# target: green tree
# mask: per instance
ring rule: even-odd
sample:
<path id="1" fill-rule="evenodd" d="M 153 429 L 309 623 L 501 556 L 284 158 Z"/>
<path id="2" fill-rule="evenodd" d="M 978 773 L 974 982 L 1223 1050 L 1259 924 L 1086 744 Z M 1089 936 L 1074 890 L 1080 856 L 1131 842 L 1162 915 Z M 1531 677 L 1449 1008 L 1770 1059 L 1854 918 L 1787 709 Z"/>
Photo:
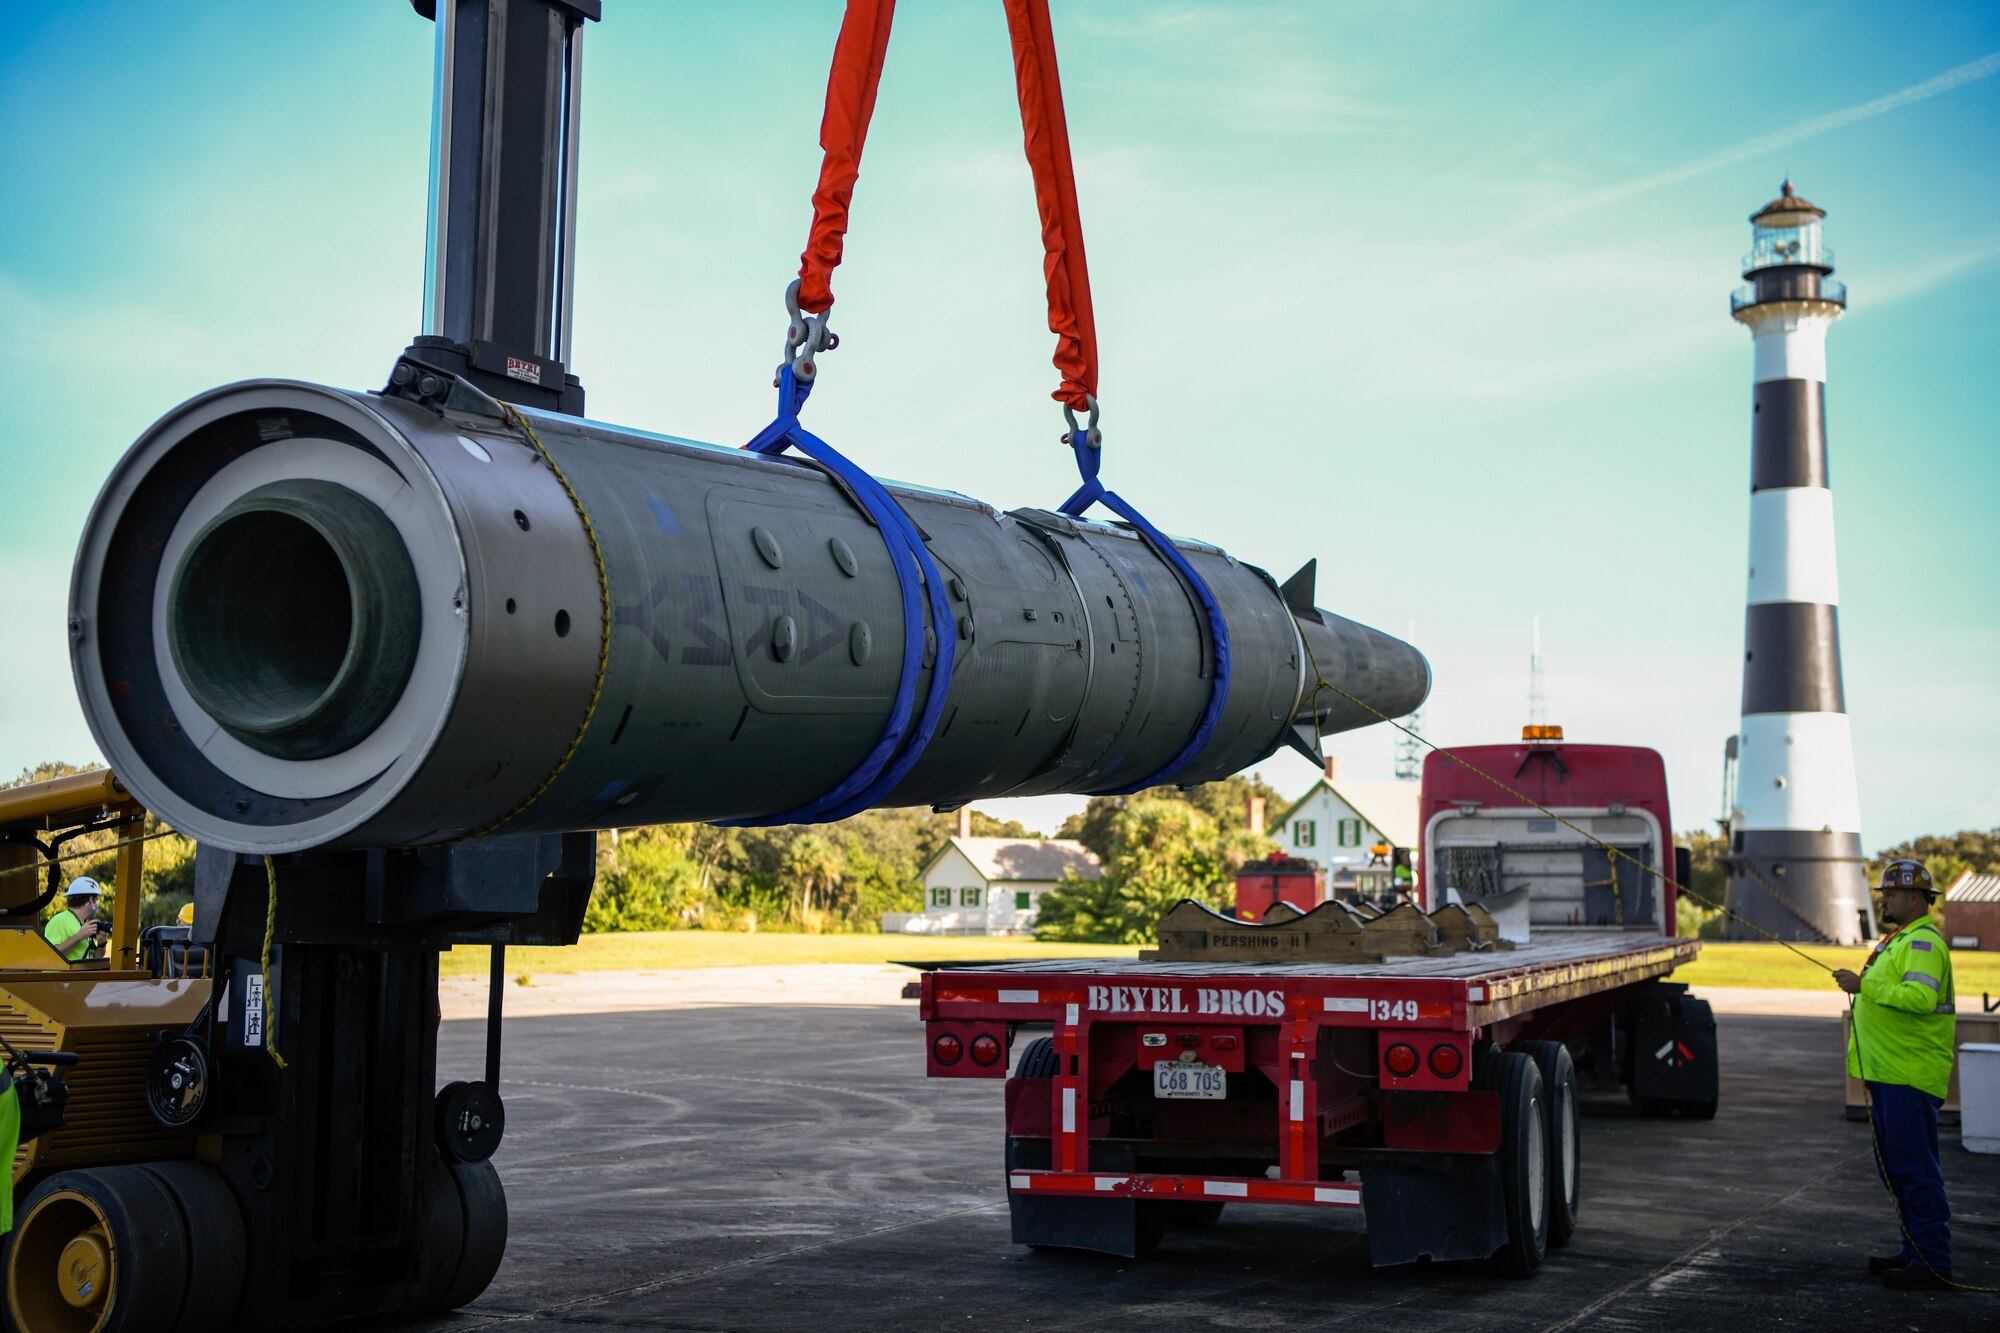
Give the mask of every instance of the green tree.
<path id="1" fill-rule="evenodd" d="M 1724 921 L 1720 907 L 1728 902 L 1728 840 L 1718 832 L 1698 828 L 1681 833 L 1679 840 L 1691 851 L 1689 881 L 1676 900 L 1676 933 L 1685 937 L 1720 938 Z"/>
<path id="2" fill-rule="evenodd" d="M 626 830 L 615 838 L 600 839 L 597 881 L 585 914 L 584 929 L 588 932 L 659 930 L 679 928 L 700 921 L 707 907 L 701 865 L 691 853 L 691 832 L 701 826 L 678 825 Z"/>
<path id="3" fill-rule="evenodd" d="M 174 923 L 182 906 L 192 900 L 195 848 L 192 840 L 176 834 L 149 811 L 142 820 L 140 927 Z M 55 876 L 61 884 L 82 875 L 98 880 L 104 889 L 100 910 L 104 919 L 111 920 L 116 898 L 116 857 L 120 831 L 106 829 L 66 841 L 60 847 Z M 48 869 L 45 863 L 8 872 L 0 883 L 0 902 L 26 902 L 46 889 Z M 0 784 L 2 789 L 99 770 L 103 764 L 76 765 L 60 761 L 46 761 L 23 770 L 14 780 Z M 44 912 L 61 910 L 54 902 Z"/>
<path id="4" fill-rule="evenodd" d="M 794 837 L 786 848 L 782 871 L 797 893 L 795 919 L 802 923 L 812 923 L 815 910 L 814 899 L 816 889 L 823 892 L 831 902 L 846 868 L 845 854 L 839 844 L 819 832 L 807 832 Z"/>
<path id="5" fill-rule="evenodd" d="M 1076 840 L 1107 863 L 1112 857 L 1118 819 L 1131 804 L 1142 801 L 1169 801 L 1192 805 L 1224 831 L 1248 831 L 1248 799 L 1258 796 L 1266 801 L 1267 818 L 1275 818 L 1289 804 L 1267 783 L 1258 777 L 1240 774 L 1185 790 L 1172 786 L 1152 788 L 1127 796 L 1091 796 L 1083 811 L 1066 819 L 1056 836 Z"/>
<path id="6" fill-rule="evenodd" d="M 1042 897 L 1037 932 L 1039 938 L 1104 942 L 1141 943 L 1155 941 L 1160 917 L 1185 898 L 1221 909 L 1233 899 L 1233 875 L 1244 861 L 1269 851 L 1269 841 L 1249 834 L 1246 827 L 1227 828 L 1192 801 L 1148 798 L 1142 794 L 1123 806 L 1111 823 L 1103 878 L 1094 882 L 1068 877 Z"/>
<path id="7" fill-rule="evenodd" d="M 2000 827 L 1983 831 L 1967 830 L 1950 835 L 1924 835 L 1882 850 L 1868 867 L 1871 884 L 1878 883 L 1883 866 L 1898 859 L 1914 859 L 1923 862 L 1940 890 L 1947 889 L 1962 873 L 2000 874 Z"/>

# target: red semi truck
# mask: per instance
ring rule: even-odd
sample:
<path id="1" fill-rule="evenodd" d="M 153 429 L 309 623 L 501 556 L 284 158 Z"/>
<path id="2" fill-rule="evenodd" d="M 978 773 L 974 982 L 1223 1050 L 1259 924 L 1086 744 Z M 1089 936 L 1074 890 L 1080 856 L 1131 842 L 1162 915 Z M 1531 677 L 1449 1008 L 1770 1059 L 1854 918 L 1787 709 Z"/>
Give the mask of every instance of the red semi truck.
<path id="1" fill-rule="evenodd" d="M 1042 961 L 935 970 L 921 981 L 929 1076 L 1005 1080 L 1007 1191 L 1016 1243 L 1141 1255 L 1175 1226 L 1211 1224 L 1229 1202 L 1365 1209 L 1374 1263 L 1491 1259 L 1508 1273 L 1529 1274 L 1577 1225 L 1580 1097 L 1586 1080 L 1623 1082 L 1644 1113 L 1710 1117 L 1716 1108 L 1715 1026 L 1707 1006 L 1662 979 L 1699 950 L 1696 940 L 1674 938 L 1672 893 L 1589 841 L 1435 754 L 1424 772 L 1423 894 L 1431 911 L 1450 901 L 1492 906 L 1495 921 L 1518 936 L 1505 946 L 1368 962 Z M 1658 865 L 1671 849 L 1662 767 L 1654 751 L 1542 741 L 1459 752 L 1640 862 Z M 1231 942 L 1270 928 L 1217 916 Z M 1052 1034 L 1028 1041 L 1008 1070 L 1017 1032 L 1046 1023 Z"/>

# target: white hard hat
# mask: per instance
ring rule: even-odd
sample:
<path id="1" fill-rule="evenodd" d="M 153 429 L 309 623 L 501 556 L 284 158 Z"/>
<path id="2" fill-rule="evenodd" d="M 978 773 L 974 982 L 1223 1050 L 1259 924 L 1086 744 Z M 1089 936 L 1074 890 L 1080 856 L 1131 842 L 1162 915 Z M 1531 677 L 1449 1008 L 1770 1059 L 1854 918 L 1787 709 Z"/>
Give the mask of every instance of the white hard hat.
<path id="1" fill-rule="evenodd" d="M 69 899 L 100 896 L 101 889 L 97 881 L 88 877 L 78 877 L 72 881 L 66 892 L 65 897 Z"/>

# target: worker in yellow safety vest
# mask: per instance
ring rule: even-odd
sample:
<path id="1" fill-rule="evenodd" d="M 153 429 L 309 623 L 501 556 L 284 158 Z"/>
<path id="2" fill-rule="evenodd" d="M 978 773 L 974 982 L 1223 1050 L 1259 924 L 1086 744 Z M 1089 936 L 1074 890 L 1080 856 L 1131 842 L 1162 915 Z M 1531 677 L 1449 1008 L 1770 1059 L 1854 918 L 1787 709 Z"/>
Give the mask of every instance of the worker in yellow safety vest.
<path id="1" fill-rule="evenodd" d="M 1937 892 L 1930 873 L 1920 862 L 1905 859 L 1886 866 L 1881 883 L 1883 921 L 1896 927 L 1877 944 L 1859 974 L 1844 968 L 1833 973 L 1837 984 L 1853 998 L 1848 1073 L 1865 1081 L 1879 1170 L 1894 1194 L 1903 1236 L 1897 1255 L 1870 1257 L 1867 1266 L 1894 1289 L 1946 1288 L 1951 1274 L 1949 1215 L 1938 1150 L 1938 1112 L 1947 1093 L 1954 1055 L 1955 997 L 1948 944 L 1929 910 Z"/>
<path id="2" fill-rule="evenodd" d="M 11 1167 L 18 1149 L 21 1123 L 19 1095 L 13 1083 L 10 1070 L 0 1068 L 0 1161 Z M 10 1232 L 13 1224 L 13 1183 L 10 1171 L 9 1179 L 0 1183 L 0 1236 Z"/>

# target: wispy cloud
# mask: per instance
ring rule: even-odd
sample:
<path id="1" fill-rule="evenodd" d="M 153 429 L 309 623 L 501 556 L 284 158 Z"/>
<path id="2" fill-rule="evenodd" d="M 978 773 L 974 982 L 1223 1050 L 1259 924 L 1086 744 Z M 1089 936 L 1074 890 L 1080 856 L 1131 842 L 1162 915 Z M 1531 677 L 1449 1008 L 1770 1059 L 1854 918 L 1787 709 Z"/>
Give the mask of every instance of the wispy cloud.
<path id="1" fill-rule="evenodd" d="M 2000 258 L 2000 244 L 1988 243 L 1983 245 L 1973 245 L 1903 269 L 1896 270 L 1869 282 L 1863 310 L 1878 308 L 1925 294 L 1970 270 L 1984 266 Z"/>
<path id="2" fill-rule="evenodd" d="M 1574 196 L 1518 224 L 1509 234 L 1518 234 L 1643 193 L 1684 182 L 1943 94 L 2000 72 L 2000 52 L 1995 52 L 1883 96 L 1800 121 L 1769 134 L 1738 143 L 1686 163 Z"/>

